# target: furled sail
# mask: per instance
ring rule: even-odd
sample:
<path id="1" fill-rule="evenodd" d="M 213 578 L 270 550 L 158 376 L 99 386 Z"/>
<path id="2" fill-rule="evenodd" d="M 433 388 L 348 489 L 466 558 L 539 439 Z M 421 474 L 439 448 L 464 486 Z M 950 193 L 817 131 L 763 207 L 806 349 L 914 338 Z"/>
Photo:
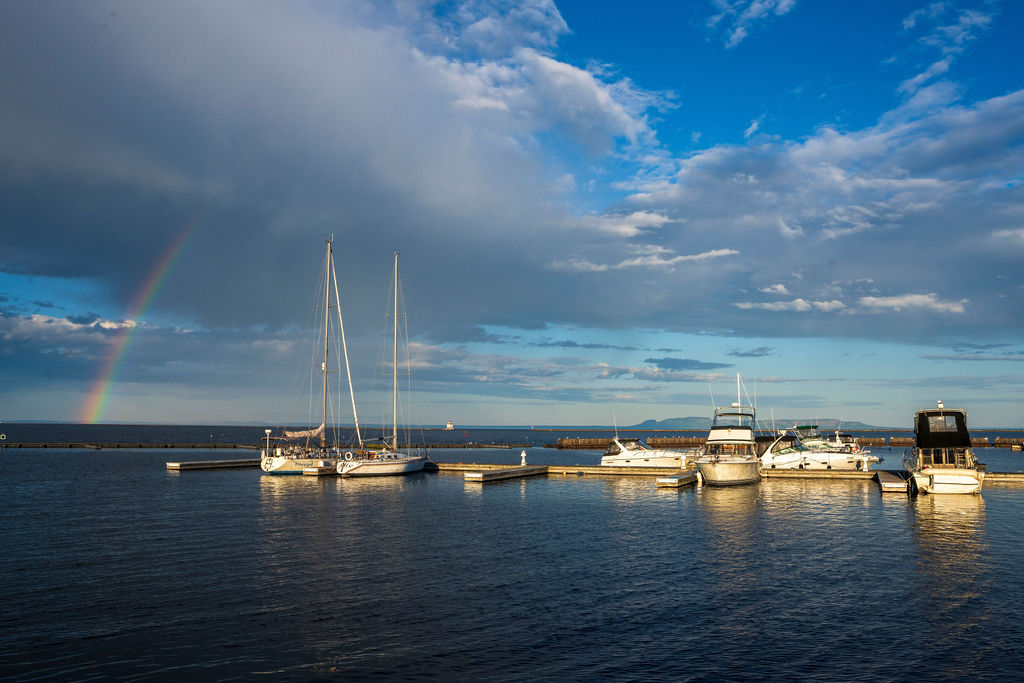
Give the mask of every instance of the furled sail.
<path id="1" fill-rule="evenodd" d="M 316 438 L 318 437 L 322 438 L 325 432 L 325 424 L 323 423 L 317 428 L 312 430 L 290 431 L 285 430 L 283 433 L 286 438 Z"/>

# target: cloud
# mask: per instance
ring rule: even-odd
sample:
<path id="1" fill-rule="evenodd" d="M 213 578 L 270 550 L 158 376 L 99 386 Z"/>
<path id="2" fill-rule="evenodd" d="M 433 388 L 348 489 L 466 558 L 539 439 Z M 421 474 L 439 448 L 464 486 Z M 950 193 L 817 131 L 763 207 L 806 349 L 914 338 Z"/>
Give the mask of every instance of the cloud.
<path id="1" fill-rule="evenodd" d="M 845 307 L 843 303 L 837 300 L 825 301 L 808 301 L 802 298 L 797 298 L 790 301 L 783 301 L 756 303 L 748 302 L 737 302 L 732 305 L 744 310 L 751 310 L 756 309 L 777 312 L 789 311 L 804 312 L 815 310 L 822 312 L 829 312 L 841 309 Z"/>
<path id="2" fill-rule="evenodd" d="M 759 290 L 765 293 L 773 294 L 786 295 L 790 293 L 787 289 L 785 285 L 780 283 L 776 283 L 762 288 Z"/>
<path id="3" fill-rule="evenodd" d="M 732 367 L 731 364 L 700 361 L 692 359 L 680 358 L 666 357 L 664 358 L 647 358 L 643 362 L 655 365 L 659 370 L 711 370 Z"/>
<path id="4" fill-rule="evenodd" d="M 762 346 L 744 351 L 734 349 L 727 352 L 727 355 L 744 358 L 757 358 L 772 355 L 774 351 L 773 347 Z"/>
<path id="5" fill-rule="evenodd" d="M 578 257 L 573 257 L 565 261 L 555 261 L 548 265 L 553 270 L 563 270 L 569 272 L 583 273 L 590 272 L 603 272 L 635 268 L 658 269 L 669 269 L 679 264 L 701 262 L 740 254 L 735 249 L 716 249 L 697 254 L 681 255 L 676 255 L 669 249 L 653 245 L 643 245 L 632 248 L 639 255 L 611 264 L 600 264 Z"/>
<path id="6" fill-rule="evenodd" d="M 614 215 L 588 216 L 580 219 L 581 224 L 591 229 L 624 237 L 634 237 L 642 234 L 648 228 L 659 228 L 672 220 L 668 217 L 651 211 L 636 211 L 625 215 Z"/>
<path id="7" fill-rule="evenodd" d="M 755 28 L 768 23 L 774 17 L 786 15 L 796 4 L 796 0 L 713 0 L 712 4 L 717 12 L 706 21 L 710 28 L 721 28 L 726 34 L 725 47 L 730 48 L 738 46 Z"/>
<path id="8" fill-rule="evenodd" d="M 906 309 L 923 309 L 940 313 L 947 313 L 964 314 L 965 306 L 970 300 L 964 299 L 957 301 L 941 301 L 935 293 L 927 294 L 910 294 L 882 297 L 863 297 L 858 300 L 859 305 L 869 310 L 883 310 L 902 311 Z"/>
<path id="9" fill-rule="evenodd" d="M 749 127 L 743 131 L 743 135 L 744 139 L 749 139 L 760 129 L 761 118 L 752 121 Z"/>
<path id="10" fill-rule="evenodd" d="M 979 39 L 989 28 L 994 20 L 995 14 L 971 9 L 957 10 L 952 3 L 935 2 L 908 15 L 903 22 L 904 31 L 913 32 L 919 29 L 923 34 L 917 40 L 923 46 L 937 50 L 941 56 L 923 71 L 914 76 L 903 81 L 898 87 L 898 91 L 905 94 L 914 94 L 924 84 L 949 72 L 954 58 L 965 51 L 969 45 Z"/>

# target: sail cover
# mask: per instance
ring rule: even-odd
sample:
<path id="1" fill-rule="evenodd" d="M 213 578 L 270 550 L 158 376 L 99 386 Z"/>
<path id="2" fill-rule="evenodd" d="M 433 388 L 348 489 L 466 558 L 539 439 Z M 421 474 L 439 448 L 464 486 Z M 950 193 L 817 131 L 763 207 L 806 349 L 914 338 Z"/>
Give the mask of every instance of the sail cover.
<path id="1" fill-rule="evenodd" d="M 285 430 L 283 433 L 286 438 L 308 438 L 323 437 L 325 430 L 325 424 L 323 423 L 317 428 L 312 430 L 290 431 Z"/>

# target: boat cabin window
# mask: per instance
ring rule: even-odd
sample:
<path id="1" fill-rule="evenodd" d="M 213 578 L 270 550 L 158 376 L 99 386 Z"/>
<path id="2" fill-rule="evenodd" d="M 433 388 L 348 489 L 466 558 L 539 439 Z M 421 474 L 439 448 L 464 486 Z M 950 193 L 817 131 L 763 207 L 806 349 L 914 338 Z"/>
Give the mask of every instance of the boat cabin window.
<path id="1" fill-rule="evenodd" d="M 928 415 L 928 428 L 930 432 L 956 432 L 957 428 L 956 415 Z"/>
<path id="2" fill-rule="evenodd" d="M 921 449 L 921 465 L 940 466 L 971 466 L 971 460 L 968 456 L 966 449 L 949 449 L 935 448 L 933 449 Z"/>
<path id="3" fill-rule="evenodd" d="M 706 452 L 711 455 L 753 455 L 753 446 L 750 444 L 707 444 L 706 448 Z"/>

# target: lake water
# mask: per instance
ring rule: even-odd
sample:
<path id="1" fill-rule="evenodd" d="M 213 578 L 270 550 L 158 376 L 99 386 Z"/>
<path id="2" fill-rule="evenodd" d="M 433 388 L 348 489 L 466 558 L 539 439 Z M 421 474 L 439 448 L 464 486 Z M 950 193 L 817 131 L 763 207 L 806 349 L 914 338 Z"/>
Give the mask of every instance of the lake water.
<path id="1" fill-rule="evenodd" d="M 881 493 L 871 481 L 768 480 L 745 488 L 660 490 L 647 478 L 558 476 L 469 485 L 459 475 L 422 473 L 403 478 L 355 479 L 268 476 L 255 469 L 168 472 L 166 460 L 243 457 L 251 453 L 223 451 L 5 449 L 0 452 L 0 577 L 5 581 L 0 623 L 0 677 L 15 680 L 256 680 L 439 679 L 698 680 L 773 678 L 830 680 L 1017 679 L 1024 664 L 1023 542 L 1024 487 L 987 484 L 982 496 L 918 497 Z M 435 460 L 518 462 L 519 451 L 437 449 Z M 600 454 L 531 447 L 529 462 L 589 462 Z M 1010 471 L 1024 456 L 1001 449 L 981 449 L 991 471 Z"/>

